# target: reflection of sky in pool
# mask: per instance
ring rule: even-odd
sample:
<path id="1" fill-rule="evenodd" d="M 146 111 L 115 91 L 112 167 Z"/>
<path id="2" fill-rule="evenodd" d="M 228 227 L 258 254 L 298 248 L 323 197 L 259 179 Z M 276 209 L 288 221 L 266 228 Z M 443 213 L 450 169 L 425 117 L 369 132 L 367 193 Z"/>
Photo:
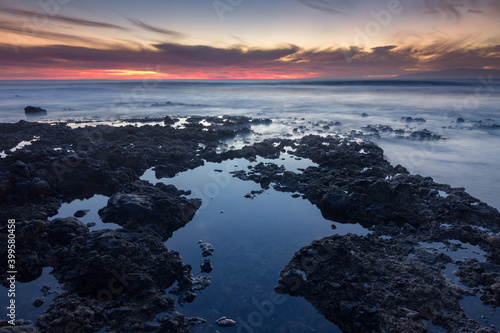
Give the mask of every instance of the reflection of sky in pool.
<path id="1" fill-rule="evenodd" d="M 89 210 L 85 216 L 78 218 L 81 221 L 85 223 L 95 223 L 97 224 L 89 229 L 93 230 L 110 229 L 115 229 L 122 228 L 118 225 L 113 223 L 103 223 L 98 214 L 98 210 L 106 206 L 107 205 L 108 197 L 101 195 L 95 195 L 88 199 L 79 200 L 75 200 L 70 203 L 63 203 L 58 211 L 57 215 L 51 217 L 50 219 L 63 218 L 70 217 L 74 215 L 78 210 Z"/>
<path id="2" fill-rule="evenodd" d="M 270 189 L 252 199 L 244 198 L 245 193 L 262 189 L 258 183 L 236 179 L 228 172 L 245 169 L 250 164 L 254 165 L 260 162 L 271 162 L 291 168 L 303 168 L 311 165 L 286 156 L 286 160 L 266 160 L 258 158 L 256 162 L 250 163 L 244 159 L 227 161 L 220 164 L 208 163 L 199 168 L 182 173 L 171 179 L 161 179 L 167 184 L 173 184 L 180 189 L 193 191 L 190 197 L 202 197 L 203 205 L 189 224 L 174 233 L 173 237 L 165 243 L 169 249 L 179 251 L 185 264 L 193 265 L 193 274 L 200 275 L 200 265 L 203 261 L 198 241 L 211 243 L 216 249 L 210 258 L 215 269 L 210 273 L 211 285 L 196 297 L 193 303 L 184 305 L 179 311 L 189 316 L 199 316 L 208 320 L 208 324 L 195 328 L 193 332 L 214 332 L 209 326 L 223 315 L 238 321 L 236 327 L 223 329 L 228 332 L 246 332 L 252 330 L 256 332 L 340 332 L 337 328 L 323 317 L 304 299 L 278 295 L 272 290 L 279 280 L 279 272 L 299 249 L 315 239 L 336 233 L 354 232 L 366 234 L 367 230 L 357 225 L 342 225 L 337 223 L 337 230 L 332 230 L 330 221 L 325 220 L 318 209 L 306 200 L 291 197 L 291 193 L 283 193 Z M 153 171 L 149 170 L 141 177 L 152 182 L 157 182 Z"/>
<path id="3" fill-rule="evenodd" d="M 35 324 L 37 318 L 45 311 L 46 311 L 49 305 L 56 295 L 56 294 L 61 292 L 61 285 L 58 283 L 56 278 L 49 273 L 53 269 L 50 267 L 44 267 L 41 276 L 37 279 L 28 283 L 16 282 L 15 298 L 16 304 L 16 320 L 28 320 Z M 6 311 L 4 310 L 8 305 L 9 299 L 7 296 L 7 288 L 2 287 L 0 300 L 0 305 L 2 308 L 2 320 L 11 320 L 6 315 Z M 44 299 L 44 304 L 38 308 L 33 305 L 34 300 L 40 297 Z M 51 287 L 45 297 L 41 289 L 45 286 Z"/>

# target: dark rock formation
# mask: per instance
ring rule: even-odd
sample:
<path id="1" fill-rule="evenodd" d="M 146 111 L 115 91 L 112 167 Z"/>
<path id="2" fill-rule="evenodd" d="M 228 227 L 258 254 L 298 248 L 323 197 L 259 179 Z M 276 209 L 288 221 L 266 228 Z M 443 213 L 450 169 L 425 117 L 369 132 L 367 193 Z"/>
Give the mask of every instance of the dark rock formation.
<path id="1" fill-rule="evenodd" d="M 90 211 L 88 210 L 79 210 L 74 213 L 74 217 L 79 218 L 83 217 Z"/>
<path id="2" fill-rule="evenodd" d="M 476 322 L 467 318 L 460 305 L 459 301 L 464 293 L 461 289 L 450 284 L 435 267 L 427 265 L 416 259 L 408 256 L 414 249 L 407 244 L 389 240 L 385 241 L 374 237 L 348 236 L 333 236 L 318 240 L 298 251 L 286 267 L 281 271 L 279 285 L 275 288 L 276 292 L 305 297 L 309 301 L 324 315 L 346 332 L 426 332 L 422 320 L 427 320 L 450 331 L 457 332 L 494 332 L 494 330 L 483 328 Z"/>
<path id="3" fill-rule="evenodd" d="M 383 331 L 425 331 L 421 320 L 429 320 L 450 330 L 463 331 L 489 331 L 466 317 L 458 302 L 465 292 L 446 282 L 441 273 L 442 266 L 452 261 L 448 256 L 435 254 L 416 247 L 417 242 L 443 242 L 453 240 L 480 245 L 488 254 L 488 261 L 479 265 L 462 264 L 465 276 L 469 275 L 471 287 L 484 285 L 482 299 L 484 303 L 496 304 L 498 297 L 498 281 L 500 242 L 489 234 L 500 232 L 500 215 L 497 210 L 479 202 L 462 189 L 436 183 L 430 178 L 411 174 L 402 166 L 393 166 L 386 161 L 380 148 L 369 142 L 359 142 L 332 136 L 327 137 L 308 136 L 296 141 L 279 140 L 265 142 L 273 147 L 260 151 L 267 157 L 276 155 L 273 150 L 284 145 L 296 148 L 294 155 L 310 159 L 319 166 L 307 167 L 302 173 L 290 172 L 273 163 L 259 164 L 250 169 L 233 172 L 233 176 L 260 183 L 263 176 L 276 190 L 301 194 L 320 208 L 324 218 L 343 223 L 359 223 L 368 228 L 377 236 L 393 235 L 392 240 L 382 241 L 376 237 L 360 238 L 349 236 L 322 239 L 299 251 L 282 273 L 277 292 L 305 297 L 330 319 L 346 331 L 358 332 Z M 335 242 L 334 251 L 318 252 L 323 243 Z M 435 287 L 447 301 L 433 300 Z M 312 268 L 304 267 L 310 256 L 313 263 Z M 378 284 L 376 293 L 371 289 L 374 284 Z M 406 291 L 402 285 L 413 286 Z M 447 193 L 447 196 L 440 196 L 439 191 Z M 382 303 L 388 308 L 378 309 Z M 411 251 L 416 258 L 408 257 Z"/>
<path id="4" fill-rule="evenodd" d="M 164 297 L 165 290 L 175 281 L 178 285 L 179 301 L 194 300 L 195 291 L 206 287 L 211 280 L 207 277 L 191 277 L 190 267 L 183 265 L 177 253 L 167 251 L 157 234 L 164 238 L 187 223 L 200 205 L 200 200 L 179 197 L 186 193 L 169 186 L 136 182 L 144 170 L 164 164 L 173 166 L 178 173 L 204 164 L 202 156 L 215 156 L 221 139 L 233 137 L 248 130 L 250 119 L 243 117 L 213 118 L 210 126 L 175 129 L 169 126 L 137 126 L 112 127 L 103 125 L 72 129 L 64 124 L 46 124 L 21 121 L 14 124 L 0 124 L 0 149 L 9 153 L 0 162 L 0 236 L 6 242 L 7 235 L 6 220 L 16 219 L 16 253 L 18 282 L 28 282 L 39 277 L 43 267 L 54 266 L 54 274 L 63 285 L 64 292 L 57 296 L 36 324 L 42 332 L 59 332 L 68 331 L 93 332 L 105 327 L 120 332 L 166 330 L 184 332 L 204 320 L 176 315 L 159 318 L 158 324 L 150 322 L 159 312 L 173 313 L 174 299 Z M 55 215 L 62 202 L 88 198 L 95 194 L 101 194 L 113 197 L 104 215 L 125 226 L 127 230 L 112 231 L 104 230 L 90 233 L 86 225 L 74 218 L 47 220 L 51 216 Z M 28 147 L 14 151 L 9 150 L 22 141 L 31 141 L 35 137 L 40 138 Z M 15 332 L 38 332 L 32 326 L 16 326 Z M 6 267 L 7 254 L 5 246 L 0 251 L 0 263 Z M 0 278 L 5 282 L 5 271 Z"/>
<path id="5" fill-rule="evenodd" d="M 160 238 L 147 233 L 107 230 L 99 230 L 83 236 L 74 237 L 68 246 L 60 249 L 54 254 L 53 273 L 64 286 L 64 292 L 57 296 L 44 315 L 39 318 L 37 325 L 44 331 L 62 330 L 69 325 L 90 332 L 105 326 L 124 332 L 144 329 L 144 323 L 152 319 L 155 314 L 173 309 L 173 299 L 164 298 L 165 289 L 177 281 L 180 286 L 190 288 L 190 267 L 183 265 L 177 252 L 168 252 Z"/>
<path id="6" fill-rule="evenodd" d="M 408 137 L 409 139 L 422 140 L 438 140 L 443 139 L 441 135 L 434 133 L 426 129 L 422 129 L 424 130 L 416 131 L 412 132 Z"/>
<path id="7" fill-rule="evenodd" d="M 202 251 L 202 256 L 205 257 L 212 255 L 214 253 L 215 249 L 212 245 L 213 244 L 207 243 L 199 244 Z"/>
<path id="8" fill-rule="evenodd" d="M 99 214 L 103 222 L 112 222 L 120 225 L 130 230 L 138 230 L 151 229 L 165 239 L 170 237 L 174 231 L 186 225 L 193 217 L 196 211 L 201 205 L 201 200 L 197 199 L 188 199 L 171 194 L 171 189 L 165 187 L 160 185 L 155 186 L 145 181 L 136 181 L 122 186 L 117 193 L 110 197 L 107 206 L 99 210 Z"/>
<path id="9" fill-rule="evenodd" d="M 34 115 L 34 114 L 38 115 L 42 115 L 47 114 L 47 112 L 46 110 L 39 107 L 29 106 L 28 106 L 24 108 L 25 114 L 30 115 Z"/>
<path id="10" fill-rule="evenodd" d="M 425 123 L 426 121 L 425 119 L 421 118 L 404 117 L 402 117 L 401 120 L 403 122 L 410 123 L 414 122 L 419 123 Z"/>
<path id="11" fill-rule="evenodd" d="M 311 159 L 316 165 L 295 172 L 288 171 L 277 163 L 260 163 L 248 170 L 234 171 L 233 176 L 282 191 L 300 195 L 318 207 L 326 218 L 343 223 L 360 223 L 374 234 L 368 237 L 334 236 L 319 240 L 299 251 L 283 271 L 277 291 L 305 297 L 330 319 L 347 331 L 423 331 L 422 320 L 428 320 L 451 331 L 491 332 L 466 317 L 457 301 L 465 292 L 448 283 L 441 275 L 441 267 L 452 260 L 448 256 L 427 251 L 418 246 L 418 242 L 442 242 L 458 240 L 480 246 L 487 254 L 487 261 L 461 260 L 457 274 L 464 283 L 481 290 L 483 303 L 498 305 L 500 252 L 500 213 L 460 189 L 436 183 L 430 178 L 410 174 L 403 166 L 391 166 L 385 159 L 381 148 L 365 140 L 368 135 L 354 131 L 348 139 L 338 136 L 307 136 L 298 140 L 268 139 L 243 148 L 218 152 L 221 140 L 249 133 L 252 124 L 269 124 L 266 120 L 251 120 L 245 117 L 190 117 L 183 128 L 156 125 L 115 127 L 99 126 L 72 129 L 64 124 L 41 124 L 22 121 L 15 124 L 0 124 L 0 150 L 8 151 L 20 142 L 41 138 L 28 147 L 10 152 L 0 162 L 0 226 L 5 226 L 7 219 L 16 218 L 18 281 L 27 282 L 39 277 L 43 267 L 51 266 L 64 291 L 57 296 L 37 324 L 42 332 L 72 331 L 93 332 L 105 328 L 114 331 L 188 332 L 193 325 L 203 322 L 201 318 L 188 318 L 174 311 L 175 299 L 164 296 L 166 289 L 177 283 L 171 291 L 179 303 L 192 302 L 196 296 L 195 292 L 209 286 L 210 278 L 206 276 L 191 276 L 191 266 L 182 264 L 178 253 L 168 251 L 162 241 L 188 222 L 200 206 L 200 200 L 181 198 L 185 193 L 172 186 L 138 181 L 139 175 L 152 167 L 159 176 L 167 177 L 203 165 L 205 161 L 217 162 L 235 158 L 254 160 L 258 156 L 276 160 L 290 146 L 295 157 Z M 100 212 L 104 220 L 123 225 L 123 230 L 89 231 L 88 226 L 74 218 L 47 220 L 56 213 L 61 203 L 90 197 L 95 194 L 110 195 L 109 205 Z M 413 133 L 380 126 L 369 127 L 373 135 L 387 134 L 410 138 Z M 412 135 L 417 139 L 435 139 L 434 134 L 424 130 Z M 6 266 L 6 247 L 0 249 L 0 264 Z M 200 245 L 207 256 L 214 252 L 209 243 Z M 322 131 L 333 125 L 319 121 L 315 126 Z M 6 241 L 7 227 L 0 228 L 0 238 Z M 383 235 L 393 237 L 387 241 L 377 237 Z M 167 313 L 155 321 L 151 320 L 160 313 Z M 18 330 L 33 329 L 26 326 L 19 326 Z M 204 262 L 201 267 L 207 271 L 209 266 Z"/>
<path id="12" fill-rule="evenodd" d="M 201 265 L 200 263 L 201 272 L 208 273 L 210 273 L 213 269 L 213 267 L 210 259 L 205 259 L 203 263 Z"/>
<path id="13" fill-rule="evenodd" d="M 45 300 L 41 297 L 36 298 L 33 302 L 33 306 L 38 307 L 42 306 L 45 302 Z"/>

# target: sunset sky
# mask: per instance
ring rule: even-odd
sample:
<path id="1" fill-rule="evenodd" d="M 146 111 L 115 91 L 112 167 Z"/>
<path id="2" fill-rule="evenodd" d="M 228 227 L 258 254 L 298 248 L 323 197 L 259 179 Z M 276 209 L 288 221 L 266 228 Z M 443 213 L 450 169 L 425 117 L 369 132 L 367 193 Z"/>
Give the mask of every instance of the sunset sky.
<path id="1" fill-rule="evenodd" d="M 140 79 L 146 77 L 166 79 L 266 78 L 356 78 L 387 77 L 424 71 L 463 68 L 500 69 L 500 0 L 251 0 L 31 0 L 1 0 L 0 8 L 0 79 Z"/>

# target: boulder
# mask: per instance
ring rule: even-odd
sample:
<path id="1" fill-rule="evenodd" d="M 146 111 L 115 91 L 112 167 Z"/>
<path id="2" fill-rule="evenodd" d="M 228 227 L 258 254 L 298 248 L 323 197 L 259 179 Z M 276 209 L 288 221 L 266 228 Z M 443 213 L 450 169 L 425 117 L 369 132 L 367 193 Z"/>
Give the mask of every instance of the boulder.
<path id="1" fill-rule="evenodd" d="M 154 231 L 164 239 L 170 238 L 173 232 L 187 224 L 194 216 L 197 210 L 201 205 L 201 199 L 187 199 L 174 194 L 171 188 L 160 185 L 155 186 L 145 181 L 136 181 L 136 182 L 125 185 L 108 200 L 107 206 L 99 210 L 99 214 L 103 222 L 112 222 L 120 225 L 129 230 L 143 230 L 148 229 Z"/>
<path id="2" fill-rule="evenodd" d="M 47 113 L 47 111 L 46 110 L 39 107 L 29 106 L 28 106 L 24 108 L 25 114 L 30 115 L 46 115 Z"/>

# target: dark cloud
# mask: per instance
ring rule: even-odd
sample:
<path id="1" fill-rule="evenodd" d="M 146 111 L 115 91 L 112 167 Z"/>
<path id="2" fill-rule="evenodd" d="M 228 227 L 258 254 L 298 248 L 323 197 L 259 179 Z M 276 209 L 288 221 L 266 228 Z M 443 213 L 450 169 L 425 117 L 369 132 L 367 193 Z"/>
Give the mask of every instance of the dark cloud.
<path id="1" fill-rule="evenodd" d="M 261 49 L 253 48 L 248 50 L 240 47 L 226 48 L 219 48 L 202 45 L 185 45 L 170 43 L 154 45 L 161 53 L 163 58 L 172 61 L 190 64 L 204 64 L 220 66 L 256 63 L 265 63 L 275 61 L 281 58 L 297 52 L 299 48 L 293 45 L 272 49 Z"/>
<path id="2" fill-rule="evenodd" d="M 94 68 L 93 67 L 114 69 L 127 68 L 141 68 L 147 65 L 177 66 L 184 68 L 202 69 L 209 67 L 223 68 L 224 67 L 237 66 L 244 68 L 257 65 L 262 66 L 268 65 L 283 57 L 297 52 L 299 48 L 295 46 L 289 46 L 273 49 L 252 49 L 230 48 L 226 49 L 200 45 L 192 46 L 169 43 L 155 45 L 155 49 L 119 49 L 105 50 L 90 48 L 59 45 L 40 47 L 20 47 L 17 55 L 12 52 L 3 52 L 8 46 L 4 44 L 0 49 L 5 56 L 2 60 L 2 65 L 16 65 L 32 67 L 40 67 L 57 64 L 62 66 Z"/>
<path id="3" fill-rule="evenodd" d="M 321 49 L 302 49 L 293 45 L 285 45 L 271 49 L 245 48 L 241 47 L 223 48 L 201 45 L 184 45 L 172 43 L 162 43 L 148 49 L 101 49 L 67 46 L 21 47 L 17 55 L 7 51 L 8 45 L 0 45 L 0 52 L 4 55 L 0 69 L 8 73 L 10 68 L 31 68 L 35 74 L 37 70 L 53 68 L 54 72 L 68 70 L 109 70 L 118 69 L 141 70 L 145 68 L 160 68 L 162 72 L 175 74 L 190 73 L 208 73 L 225 76 L 222 73 L 269 73 L 285 75 L 294 74 L 307 76 L 314 72 L 317 77 L 358 77 L 368 75 L 396 75 L 405 73 L 407 69 L 441 70 L 451 68 L 482 67 L 487 66 L 498 68 L 498 55 L 500 51 L 500 45 L 472 48 L 464 48 L 460 43 L 443 45 L 438 43 L 424 47 L 398 47 L 390 45 L 366 49 L 357 47 Z"/>
<path id="4" fill-rule="evenodd" d="M 52 13 L 45 13 L 42 11 L 37 12 L 29 10 L 20 9 L 9 7 L 0 7 L 0 11 L 5 13 L 23 17 L 27 18 L 29 23 L 32 20 L 38 20 L 42 21 L 46 18 L 51 20 L 82 26 L 100 28 L 109 28 L 123 30 L 128 30 L 124 28 L 116 25 L 107 23 L 95 21 L 88 20 L 67 16 L 53 15 L 49 15 Z M 40 19 L 40 16 L 45 17 Z"/>
<path id="5" fill-rule="evenodd" d="M 167 35 L 174 37 L 183 37 L 186 36 L 182 33 L 172 30 L 165 29 L 151 26 L 139 20 L 130 18 L 125 18 L 129 21 L 135 25 L 146 30 L 162 34 Z"/>

